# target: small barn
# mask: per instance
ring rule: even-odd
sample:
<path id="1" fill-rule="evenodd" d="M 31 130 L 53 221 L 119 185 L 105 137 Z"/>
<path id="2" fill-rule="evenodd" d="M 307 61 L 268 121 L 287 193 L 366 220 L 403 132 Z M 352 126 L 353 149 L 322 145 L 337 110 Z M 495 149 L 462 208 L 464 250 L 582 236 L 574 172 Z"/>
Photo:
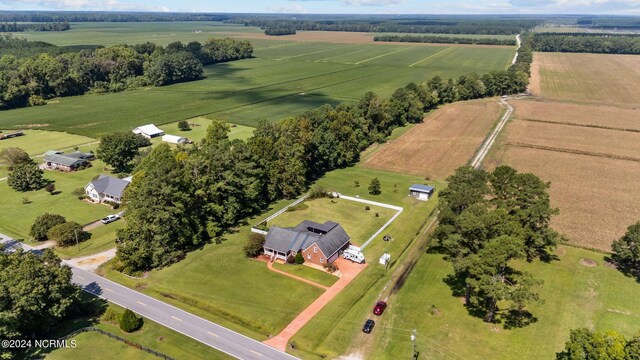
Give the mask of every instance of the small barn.
<path id="1" fill-rule="evenodd" d="M 435 192 L 435 188 L 432 186 L 420 184 L 413 184 L 409 189 L 409 196 L 410 196 L 422 201 L 427 201 L 432 197 Z"/>
<path id="2" fill-rule="evenodd" d="M 136 128 L 132 130 L 134 134 L 139 134 L 147 138 L 152 138 L 161 136 L 165 134 L 163 130 L 160 129 L 153 124 L 147 124 Z"/>
<path id="3" fill-rule="evenodd" d="M 174 144 L 185 144 L 189 143 L 189 139 L 185 137 L 182 137 L 174 135 L 172 135 L 166 134 L 162 136 L 162 141 Z"/>

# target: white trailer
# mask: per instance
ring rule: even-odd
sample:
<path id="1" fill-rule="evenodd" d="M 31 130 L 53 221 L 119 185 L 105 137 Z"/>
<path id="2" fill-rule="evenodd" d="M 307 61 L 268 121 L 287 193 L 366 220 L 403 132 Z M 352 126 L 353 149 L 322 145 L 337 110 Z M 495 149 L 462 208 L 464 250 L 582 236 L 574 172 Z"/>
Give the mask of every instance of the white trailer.
<path id="1" fill-rule="evenodd" d="M 343 253 L 342 255 L 345 259 L 361 264 L 365 262 L 365 258 L 363 253 L 362 253 L 360 248 L 352 245 L 350 245 Z"/>

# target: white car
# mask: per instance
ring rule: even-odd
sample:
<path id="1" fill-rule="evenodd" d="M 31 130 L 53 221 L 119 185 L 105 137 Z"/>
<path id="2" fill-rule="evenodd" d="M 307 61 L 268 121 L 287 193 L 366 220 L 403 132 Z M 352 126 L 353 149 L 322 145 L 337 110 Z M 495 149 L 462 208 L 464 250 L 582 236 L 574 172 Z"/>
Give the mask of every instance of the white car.
<path id="1" fill-rule="evenodd" d="M 107 216 L 100 221 L 104 224 L 108 224 L 117 220 L 120 218 L 118 215 L 109 215 Z"/>

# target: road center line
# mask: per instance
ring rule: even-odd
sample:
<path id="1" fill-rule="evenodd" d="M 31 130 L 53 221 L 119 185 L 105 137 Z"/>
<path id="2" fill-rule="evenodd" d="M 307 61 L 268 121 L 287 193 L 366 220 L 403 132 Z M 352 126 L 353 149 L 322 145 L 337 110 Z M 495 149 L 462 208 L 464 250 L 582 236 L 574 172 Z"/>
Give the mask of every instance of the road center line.
<path id="1" fill-rule="evenodd" d="M 170 317 L 178 321 L 182 322 L 182 320 L 181 319 L 174 316 L 172 316 Z"/>
<path id="2" fill-rule="evenodd" d="M 252 350 L 250 350 L 251 352 L 257 355 L 262 356 L 264 356 L 262 354 L 256 351 Z"/>
<path id="3" fill-rule="evenodd" d="M 136 301 L 137 303 L 141 305 L 146 306 L 146 304 L 140 301 Z"/>
<path id="4" fill-rule="evenodd" d="M 208 332 L 208 334 L 214 336 L 214 337 L 218 337 L 220 336 L 216 334 L 211 332 Z"/>
<path id="5" fill-rule="evenodd" d="M 78 279 L 85 281 L 86 279 L 80 276 L 77 276 Z"/>
<path id="6" fill-rule="evenodd" d="M 109 292 L 114 292 L 112 289 L 108 288 L 102 288 L 105 290 Z"/>

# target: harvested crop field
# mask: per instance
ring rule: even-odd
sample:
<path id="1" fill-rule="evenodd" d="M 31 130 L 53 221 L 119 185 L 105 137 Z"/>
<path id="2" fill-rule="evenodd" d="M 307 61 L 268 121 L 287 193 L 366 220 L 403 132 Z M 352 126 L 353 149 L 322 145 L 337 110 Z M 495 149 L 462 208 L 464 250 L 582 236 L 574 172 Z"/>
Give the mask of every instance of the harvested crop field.
<path id="1" fill-rule="evenodd" d="M 553 221 L 553 227 L 570 238 L 570 242 L 583 246 L 609 251 L 611 242 L 623 235 L 627 227 L 640 219 L 640 192 L 635 191 L 640 175 L 640 164 L 635 162 L 529 148 L 509 147 L 499 163 L 514 166 L 519 170 L 534 173 L 543 179 L 551 182 L 551 195 L 552 205 L 560 209 L 560 213 Z"/>
<path id="2" fill-rule="evenodd" d="M 592 156 L 608 157 L 622 159 L 635 160 L 640 168 L 640 133 L 634 132 L 569 125 L 554 123 L 547 123 L 517 119 L 512 122 L 507 130 L 508 143 L 514 145 L 521 144 L 525 147 L 542 148 L 553 148 L 561 151 L 588 154 Z"/>
<path id="3" fill-rule="evenodd" d="M 511 102 L 515 109 L 515 116 L 520 119 L 535 120 L 539 121 L 596 127 L 624 130 L 633 130 L 640 131 L 640 109 L 635 110 L 631 109 L 597 105 L 578 104 L 549 101 L 515 100 Z"/>
<path id="4" fill-rule="evenodd" d="M 640 56 L 627 55 L 578 54 L 570 53 L 535 53 L 534 58 L 535 65 L 533 70 L 539 70 L 539 76 L 534 75 L 531 88 L 534 94 L 550 99 L 584 103 L 612 105 L 617 106 L 635 108 L 640 105 Z M 539 85 L 535 82 L 539 81 Z"/>
<path id="5" fill-rule="evenodd" d="M 493 100 L 477 100 L 447 105 L 428 115 L 422 123 L 415 126 L 398 138 L 387 143 L 382 146 L 364 161 L 364 166 L 374 168 L 434 178 L 443 179 L 452 174 L 456 168 L 466 164 L 482 143 L 490 130 L 504 111 L 503 107 Z"/>

